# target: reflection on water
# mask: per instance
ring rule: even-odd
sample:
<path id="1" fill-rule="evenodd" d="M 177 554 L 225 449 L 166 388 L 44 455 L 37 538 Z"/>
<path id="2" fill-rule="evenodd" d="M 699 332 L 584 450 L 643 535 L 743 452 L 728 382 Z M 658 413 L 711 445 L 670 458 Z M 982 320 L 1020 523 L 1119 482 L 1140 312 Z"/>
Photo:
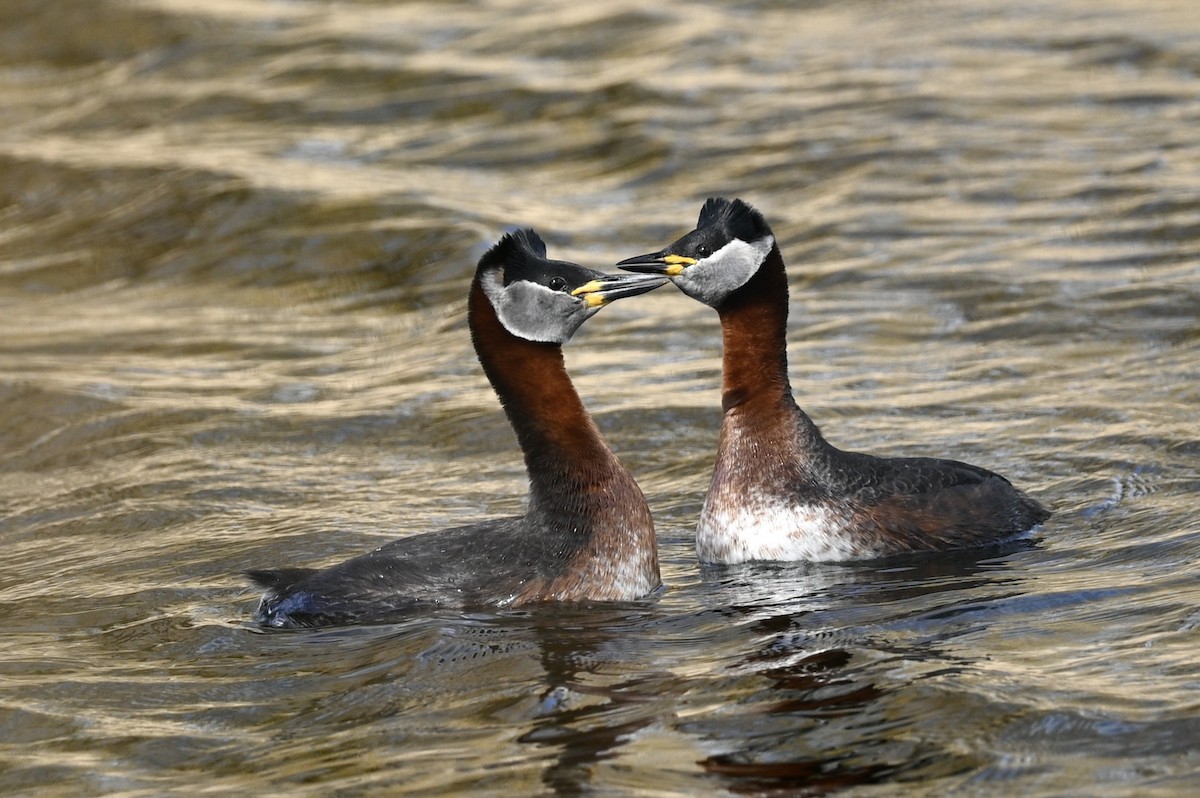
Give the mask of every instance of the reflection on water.
<path id="1" fill-rule="evenodd" d="M 0 781 L 11 794 L 165 794 L 199 789 L 292 794 L 705 794 L 1189 794 L 1195 791 L 1197 605 L 1195 496 L 1200 489 L 1200 193 L 1200 23 L 1188 1 L 998 4 L 591 3 L 102 2 L 0 2 L 0 517 L 0 602 L 7 624 L 0 650 Z M 761 564 L 701 569 L 691 545 L 719 425 L 719 334 L 714 313 L 666 289 L 606 311 L 567 347 L 568 367 L 609 440 L 641 483 L 657 516 L 666 592 L 642 603 L 487 614 L 432 613 L 384 626 L 263 634 L 248 622 L 255 599 L 236 574 L 264 562 L 328 564 L 402 535 L 522 510 L 523 464 L 465 335 L 463 302 L 474 261 L 504 228 L 533 224 L 561 256 L 600 268 L 689 230 L 704 196 L 740 194 L 767 212 L 792 273 L 791 373 L 799 400 L 837 446 L 883 453 L 946 455 L 999 470 L 1057 511 L 1037 540 L 1003 549 L 852 565 Z"/>

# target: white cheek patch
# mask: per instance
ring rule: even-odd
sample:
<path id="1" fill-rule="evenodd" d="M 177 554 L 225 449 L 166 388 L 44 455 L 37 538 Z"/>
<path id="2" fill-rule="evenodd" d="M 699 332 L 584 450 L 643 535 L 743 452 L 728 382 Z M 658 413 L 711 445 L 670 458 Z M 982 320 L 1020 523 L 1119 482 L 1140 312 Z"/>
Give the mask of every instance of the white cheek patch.
<path id="1" fill-rule="evenodd" d="M 774 237 L 769 235 L 752 242 L 734 239 L 710 256 L 685 269 L 674 281 L 685 294 L 706 304 L 714 307 L 730 294 L 745 284 L 759 269 L 774 245 Z"/>
<path id="2" fill-rule="evenodd" d="M 552 343 L 565 343 L 591 314 L 583 304 L 564 294 L 531 282 L 519 281 L 504 287 L 498 271 L 483 276 L 482 286 L 503 326 L 512 334 L 530 341 Z"/>

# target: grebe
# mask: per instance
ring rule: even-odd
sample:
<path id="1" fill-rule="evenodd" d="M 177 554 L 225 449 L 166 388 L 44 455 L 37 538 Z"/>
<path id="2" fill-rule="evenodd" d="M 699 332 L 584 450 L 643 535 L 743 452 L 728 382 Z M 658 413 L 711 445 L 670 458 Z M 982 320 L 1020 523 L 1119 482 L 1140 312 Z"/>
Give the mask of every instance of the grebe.
<path id="1" fill-rule="evenodd" d="M 523 452 L 530 485 L 527 514 L 402 538 L 361 556 L 324 569 L 294 568 L 249 571 L 246 576 L 265 591 L 255 614 L 256 621 L 271 627 L 317 626 L 379 619 L 422 604 L 518 607 L 536 602 L 632 600 L 648 595 L 661 585 L 653 521 L 641 489 L 605 442 L 565 371 L 561 346 L 589 318 L 608 302 L 644 293 L 668 282 L 665 278 L 645 275 L 608 275 L 568 262 L 547 260 L 544 242 L 529 229 L 506 235 L 480 259 L 468 298 L 468 322 L 477 356 L 506 413 Z"/>
<path id="2" fill-rule="evenodd" d="M 839 450 L 826 441 L 815 424 L 793 399 L 787 371 L 786 337 L 788 286 L 783 259 L 771 230 L 760 212 L 742 201 L 710 197 L 701 210 L 697 228 L 659 252 L 628 259 L 617 265 L 630 271 L 668 275 L 685 294 L 718 310 L 723 332 L 723 417 L 715 468 L 697 528 L 697 553 L 701 562 L 734 563 L 752 560 L 836 561 L 870 559 L 905 552 L 969 547 L 1008 540 L 1024 533 L 1051 516 L 1049 512 L 1002 476 L 964 462 L 922 457 L 881 457 Z"/>

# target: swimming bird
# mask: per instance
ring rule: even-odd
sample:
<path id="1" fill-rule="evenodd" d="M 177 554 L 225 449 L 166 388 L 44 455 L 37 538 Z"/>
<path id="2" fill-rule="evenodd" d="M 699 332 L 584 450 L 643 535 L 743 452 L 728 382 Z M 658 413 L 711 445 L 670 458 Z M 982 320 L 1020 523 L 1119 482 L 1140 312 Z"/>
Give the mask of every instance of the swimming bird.
<path id="1" fill-rule="evenodd" d="M 697 528 L 697 554 L 702 563 L 735 563 L 752 560 L 840 561 L 870 559 L 906 552 L 970 547 L 1009 540 L 1045 521 L 1051 513 L 1000 475 L 964 462 L 926 457 L 883 457 L 841 450 L 831 445 L 794 399 L 788 377 L 786 343 L 788 285 L 783 258 L 772 231 L 760 211 L 738 199 L 711 198 L 703 205 L 696 228 L 660 251 L 624 260 L 617 265 L 629 271 L 667 275 L 683 293 L 717 310 L 723 331 L 722 422 L 714 471 Z"/>
<path id="2" fill-rule="evenodd" d="M 254 618 L 269 627 L 317 626 L 382 619 L 421 605 L 517 607 L 542 602 L 631 600 L 647 596 L 661 585 L 654 527 L 643 492 L 603 439 L 565 371 L 562 346 L 587 319 L 614 300 L 644 293 L 668 282 L 664 277 L 624 274 L 608 275 L 568 262 L 547 259 L 544 241 L 531 229 L 507 234 L 480 259 L 468 296 L 468 322 L 476 354 L 507 415 L 523 453 L 529 481 L 527 514 L 401 538 L 363 555 L 324 569 L 294 568 L 248 571 L 249 580 L 265 590 Z"/>

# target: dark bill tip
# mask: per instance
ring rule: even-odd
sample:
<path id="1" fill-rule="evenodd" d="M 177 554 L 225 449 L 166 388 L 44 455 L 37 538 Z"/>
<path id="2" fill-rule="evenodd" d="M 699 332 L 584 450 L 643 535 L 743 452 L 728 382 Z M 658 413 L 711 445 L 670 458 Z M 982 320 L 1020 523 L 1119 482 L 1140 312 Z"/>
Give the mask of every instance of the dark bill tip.
<path id="1" fill-rule="evenodd" d="M 663 259 L 663 253 L 652 253 L 637 256 L 620 261 L 615 265 L 626 271 L 649 274 L 666 274 L 669 266 Z"/>

